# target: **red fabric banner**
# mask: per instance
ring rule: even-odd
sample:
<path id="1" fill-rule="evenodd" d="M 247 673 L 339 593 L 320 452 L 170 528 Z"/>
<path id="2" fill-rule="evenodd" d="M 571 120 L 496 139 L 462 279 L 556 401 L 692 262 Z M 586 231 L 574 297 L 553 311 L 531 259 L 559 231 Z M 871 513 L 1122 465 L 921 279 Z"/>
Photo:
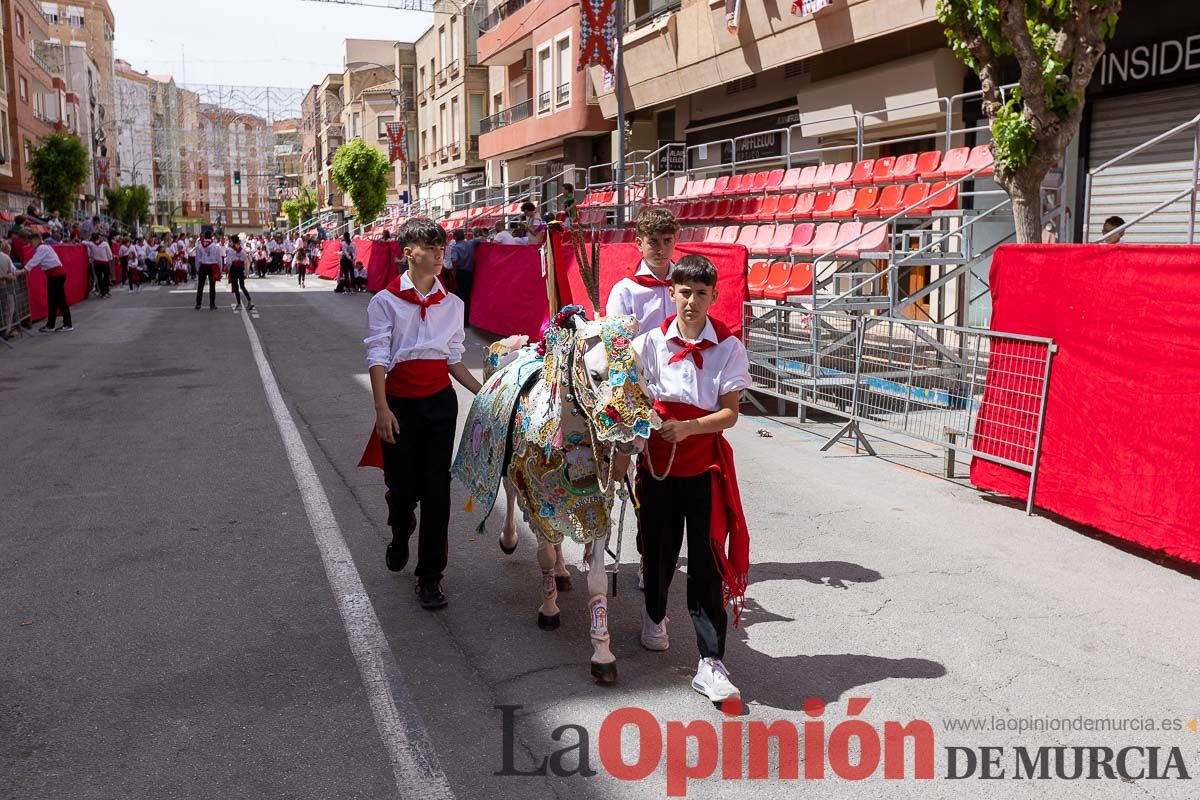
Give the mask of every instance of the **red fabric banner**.
<path id="1" fill-rule="evenodd" d="M 535 340 L 548 316 L 548 303 L 538 247 L 531 245 L 510 245 L 481 242 L 475 252 L 475 269 L 471 309 L 470 325 L 485 331 L 502 335 L 525 334 Z"/>
<path id="2" fill-rule="evenodd" d="M 322 245 L 321 255 L 316 268 L 315 273 L 318 277 L 330 280 L 337 280 L 340 272 L 340 240 L 326 240 Z"/>
<path id="3" fill-rule="evenodd" d="M 676 245 L 675 259 L 690 254 L 702 255 L 710 259 L 718 270 L 718 298 L 710 309 L 711 316 L 725 324 L 735 335 L 740 337 L 743 325 L 743 305 L 749 298 L 747 281 L 748 251 L 744 246 L 738 245 L 688 242 Z M 605 244 L 600 246 L 600 296 L 605 306 L 612 287 L 622 278 L 633 275 L 641 261 L 641 253 L 634 244 Z M 594 314 L 581 277 L 575 267 L 573 250 L 567 247 L 564 256 L 559 259 L 557 271 L 559 295 L 563 304 L 578 303 Z"/>
<path id="4" fill-rule="evenodd" d="M 89 265 L 86 246 L 74 244 L 64 245 L 53 245 L 53 249 L 59 257 L 67 274 L 66 291 L 68 305 L 73 306 L 87 298 Z M 39 268 L 29 271 L 28 285 L 31 319 L 35 321 L 45 319 L 48 314 L 47 282 L 45 272 Z M 27 247 L 26 257 L 32 257 L 33 249 Z"/>
<path id="5" fill-rule="evenodd" d="M 1200 564 L 1200 508 L 1192 496 L 1200 480 L 1200 417 L 1195 408 L 1200 392 L 1200 369 L 1196 369 L 1200 322 L 1194 310 L 1200 306 L 1200 247 L 1121 245 L 1012 245 L 999 248 L 992 260 L 990 281 L 993 304 L 992 330 L 1053 338 L 1059 349 L 1053 360 L 1035 501 L 1038 506 L 1144 546 Z M 976 459 L 971 467 L 971 480 L 978 487 L 1024 499 L 1028 490 L 1029 474 Z M 1001 424 L 1003 419 L 981 419 L 980 426 Z"/>
<path id="6" fill-rule="evenodd" d="M 402 257 L 402 249 L 397 240 L 391 239 L 387 240 L 378 239 L 374 240 L 356 240 L 360 258 L 368 269 L 368 290 L 373 293 L 383 290 L 400 273 L 396 260 Z"/>

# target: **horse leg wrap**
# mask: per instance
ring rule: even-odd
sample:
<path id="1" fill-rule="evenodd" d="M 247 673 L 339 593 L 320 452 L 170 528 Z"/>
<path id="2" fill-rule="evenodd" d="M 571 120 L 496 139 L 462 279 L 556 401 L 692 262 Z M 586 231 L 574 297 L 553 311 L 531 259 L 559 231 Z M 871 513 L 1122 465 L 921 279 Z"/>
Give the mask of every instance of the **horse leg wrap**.
<path id="1" fill-rule="evenodd" d="M 612 653 L 609 645 L 610 639 L 608 624 L 608 613 L 607 598 L 605 594 L 592 595 L 589 601 L 590 635 L 593 647 L 593 655 L 591 661 L 591 673 L 598 682 L 604 684 L 616 683 L 615 657 Z"/>

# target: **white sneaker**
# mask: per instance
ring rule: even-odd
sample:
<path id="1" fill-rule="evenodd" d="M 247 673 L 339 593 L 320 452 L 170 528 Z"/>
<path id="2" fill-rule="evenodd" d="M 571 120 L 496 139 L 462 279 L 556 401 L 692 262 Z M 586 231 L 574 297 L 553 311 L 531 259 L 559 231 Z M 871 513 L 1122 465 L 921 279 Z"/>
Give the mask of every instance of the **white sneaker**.
<path id="1" fill-rule="evenodd" d="M 711 702 L 718 703 L 736 697 L 740 698 L 740 692 L 729 680 L 728 671 L 721 660 L 713 658 L 704 658 L 699 662 L 697 672 L 692 682 L 692 688 L 698 692 L 707 696 Z"/>
<path id="2" fill-rule="evenodd" d="M 669 647 L 669 639 L 666 628 L 669 619 L 664 617 L 661 623 L 656 624 L 650 618 L 644 606 L 642 606 L 642 628 L 640 640 L 643 647 L 652 651 L 666 651 Z"/>
<path id="3" fill-rule="evenodd" d="M 71 332 L 76 329 L 71 325 L 66 325 L 57 329 L 58 331 L 63 332 Z"/>

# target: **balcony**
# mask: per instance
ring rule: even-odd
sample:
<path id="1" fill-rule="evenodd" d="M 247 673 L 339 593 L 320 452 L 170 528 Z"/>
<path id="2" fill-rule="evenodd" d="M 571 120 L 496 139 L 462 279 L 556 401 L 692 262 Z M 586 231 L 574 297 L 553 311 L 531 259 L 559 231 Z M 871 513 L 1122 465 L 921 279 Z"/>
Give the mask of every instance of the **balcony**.
<path id="1" fill-rule="evenodd" d="M 533 101 L 530 99 L 485 118 L 480 121 L 481 134 L 485 134 L 531 117 L 533 113 Z"/>
<path id="2" fill-rule="evenodd" d="M 488 14 L 484 19 L 480 21 L 479 31 L 482 35 L 493 29 L 502 21 L 528 4 L 532 0 L 509 0 L 501 3 Z"/>
<path id="3" fill-rule="evenodd" d="M 571 84 L 568 82 L 558 86 L 556 90 L 556 106 L 561 107 L 569 104 L 570 100 L 570 96 Z"/>
<path id="4" fill-rule="evenodd" d="M 449 76 L 453 78 L 458 76 L 460 73 L 460 62 L 457 56 L 455 58 L 448 67 Z"/>
<path id="5" fill-rule="evenodd" d="M 446 84 L 448 80 L 449 68 L 444 66 L 437 74 L 437 81 L 438 85 L 442 85 Z"/>
<path id="6" fill-rule="evenodd" d="M 428 100 L 427 90 L 423 87 L 417 90 L 417 97 L 418 101 L 421 105 L 425 105 Z"/>
<path id="7" fill-rule="evenodd" d="M 538 99 L 538 113 L 541 114 L 550 112 L 552 108 L 551 104 L 552 92 L 550 91 L 546 91 L 539 94 Z"/>

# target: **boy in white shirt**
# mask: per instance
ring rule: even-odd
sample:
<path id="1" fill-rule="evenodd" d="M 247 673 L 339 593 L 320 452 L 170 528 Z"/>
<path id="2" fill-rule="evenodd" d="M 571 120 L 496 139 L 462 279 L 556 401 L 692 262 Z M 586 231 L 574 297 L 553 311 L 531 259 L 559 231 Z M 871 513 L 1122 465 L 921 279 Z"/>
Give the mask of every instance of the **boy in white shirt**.
<path id="1" fill-rule="evenodd" d="M 644 333 L 661 324 L 666 317 L 674 313 L 674 306 L 670 293 L 672 271 L 674 265 L 672 259 L 680 227 L 678 221 L 670 211 L 660 208 L 646 208 L 639 214 L 635 242 L 644 257 L 634 275 L 618 281 L 611 289 L 604 312 L 606 316 L 631 315 L 638 319 L 640 333 Z"/>
<path id="2" fill-rule="evenodd" d="M 28 238 L 30 245 L 35 248 L 35 252 L 22 267 L 26 270 L 42 269 L 46 276 L 48 312 L 47 323 L 38 331 L 49 332 L 56 330 L 57 317 L 60 310 L 63 318 L 63 325 L 57 330 L 68 332 L 74 330 L 68 301 L 66 295 L 66 272 L 59 257 L 50 245 L 44 243 L 41 234 L 33 233 Z"/>
<path id="3" fill-rule="evenodd" d="M 643 384 L 664 424 L 650 436 L 638 468 L 639 525 L 645 575 L 642 645 L 659 652 L 669 647 L 665 616 L 668 592 L 685 534 L 688 544 L 687 606 L 693 622 L 701 659 L 691 687 L 716 703 L 740 696 L 723 663 L 727 623 L 726 602 L 732 606 L 737 626 L 747 585 L 749 561 L 749 536 L 739 494 L 732 451 L 721 432 L 737 423 L 740 392 L 751 384 L 746 347 L 722 323 L 707 316 L 716 295 L 717 270 L 704 256 L 688 255 L 674 265 L 670 295 L 676 313 L 639 336 L 632 344 Z"/>
<path id="4" fill-rule="evenodd" d="M 409 558 L 409 539 L 418 526 L 415 511 L 420 504 L 420 523 L 416 593 L 422 609 L 435 610 L 448 604 L 440 585 L 447 558 L 450 505 L 450 475 L 457 415 L 457 396 L 450 382 L 451 376 L 474 394 L 481 385 L 461 361 L 465 350 L 464 309 L 461 299 L 447 292 L 439 278 L 446 233 L 432 220 L 415 218 L 403 224 L 398 235 L 409 268 L 370 300 L 368 310 L 367 362 L 376 412 L 375 428 L 359 466 L 376 466 L 383 469 L 393 539 L 386 552 L 386 566 L 393 571 L 402 571 Z"/>

